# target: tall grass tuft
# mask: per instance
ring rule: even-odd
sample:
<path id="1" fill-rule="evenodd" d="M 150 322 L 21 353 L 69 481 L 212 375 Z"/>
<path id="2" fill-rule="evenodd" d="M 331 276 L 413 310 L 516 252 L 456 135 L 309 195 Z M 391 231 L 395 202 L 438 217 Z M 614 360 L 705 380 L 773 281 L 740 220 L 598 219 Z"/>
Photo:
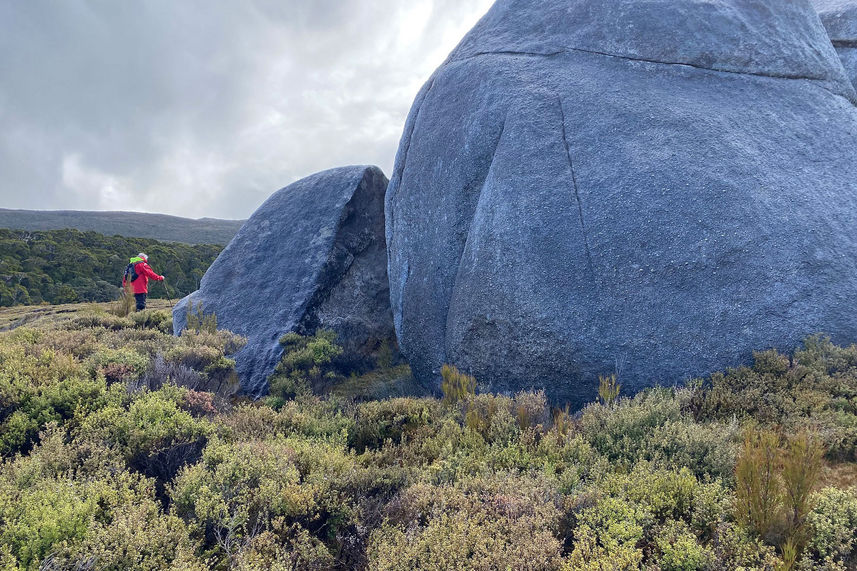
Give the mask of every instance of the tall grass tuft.
<path id="1" fill-rule="evenodd" d="M 443 399 L 446 404 L 453 404 L 475 395 L 476 383 L 476 379 L 472 376 L 461 372 L 455 366 L 445 365 L 441 369 L 442 380 L 441 389 L 444 395 Z"/>
<path id="2" fill-rule="evenodd" d="M 108 312 L 120 317 L 126 317 L 136 308 L 136 301 L 130 283 L 124 286 L 118 300 L 114 302 Z"/>
<path id="3" fill-rule="evenodd" d="M 783 501 L 785 511 L 787 543 L 793 544 L 799 555 L 809 539 L 806 527 L 807 517 L 813 507 L 810 500 L 813 490 L 817 484 L 822 470 L 824 449 L 817 440 L 805 432 L 801 432 L 789 441 L 784 451 L 782 460 Z"/>
<path id="4" fill-rule="evenodd" d="M 780 547 L 783 560 L 782 569 L 793 569 L 810 538 L 806 519 L 813 509 L 812 494 L 819 480 L 823 464 L 824 448 L 817 439 L 804 431 L 788 439 L 782 445 L 780 436 L 771 430 L 758 431 L 751 429 L 746 433 L 742 451 L 736 466 L 736 517 L 738 521 L 767 541 Z"/>
<path id="5" fill-rule="evenodd" d="M 618 383 L 617 377 L 614 373 L 609 376 L 599 376 L 599 388 L 598 392 L 600 400 L 604 406 L 611 406 L 617 399 L 621 390 L 621 384 Z"/>
<path id="6" fill-rule="evenodd" d="M 777 475 L 780 457 L 779 438 L 776 433 L 766 430 L 760 431 L 748 430 L 745 436 L 743 447 L 736 466 L 736 517 L 745 527 L 754 531 L 761 537 L 768 537 L 776 524 L 779 510 L 781 489 Z"/>
<path id="7" fill-rule="evenodd" d="M 187 311 L 187 322 L 186 329 L 198 333 L 215 333 L 217 329 L 217 318 L 215 313 L 205 314 L 202 301 L 195 305 L 192 300 L 188 302 Z"/>

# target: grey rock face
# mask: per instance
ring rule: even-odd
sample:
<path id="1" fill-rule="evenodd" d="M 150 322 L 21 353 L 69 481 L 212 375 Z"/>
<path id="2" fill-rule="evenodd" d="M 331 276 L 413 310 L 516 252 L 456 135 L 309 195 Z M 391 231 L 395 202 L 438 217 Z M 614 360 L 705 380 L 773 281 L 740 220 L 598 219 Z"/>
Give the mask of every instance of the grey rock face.
<path id="1" fill-rule="evenodd" d="M 420 382 L 436 389 L 440 364 L 454 363 L 497 391 L 543 386 L 555 400 L 580 403 L 594 398 L 598 375 L 618 371 L 628 389 L 700 375 L 748 360 L 755 349 L 791 349 L 809 334 L 825 330 L 839 342 L 857 341 L 857 118 L 856 98 L 817 15 L 807 0 L 500 0 L 466 37 L 418 95 L 406 125 L 386 200 L 388 257 L 394 320 L 401 348 Z"/>
<path id="2" fill-rule="evenodd" d="M 852 84 L 857 88 L 857 0 L 812 0 L 834 46 L 838 52 L 844 68 Z"/>
<path id="3" fill-rule="evenodd" d="M 377 167 L 360 166 L 332 169 L 301 180 L 275 193 L 256 211 L 205 274 L 199 290 L 181 301 L 173 311 L 174 329 L 177 335 L 186 327 L 188 302 L 202 303 L 206 313 L 215 312 L 219 326 L 248 337 L 248 344 L 236 356 L 236 366 L 245 392 L 256 397 L 267 393 L 267 378 L 273 371 L 282 354 L 279 338 L 288 331 L 310 334 L 320 327 L 334 329 L 346 351 L 363 354 L 372 350 L 378 342 L 393 336 L 384 234 L 383 200 L 388 180 Z"/>

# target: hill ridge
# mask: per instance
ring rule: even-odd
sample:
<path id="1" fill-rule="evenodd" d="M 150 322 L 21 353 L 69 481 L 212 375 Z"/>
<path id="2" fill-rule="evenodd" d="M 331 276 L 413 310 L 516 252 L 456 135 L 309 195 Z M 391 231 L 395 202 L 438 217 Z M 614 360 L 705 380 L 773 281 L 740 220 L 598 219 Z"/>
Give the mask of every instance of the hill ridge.
<path id="1" fill-rule="evenodd" d="M 228 243 L 245 221 L 206 217 L 195 219 L 166 214 L 124 211 L 43 210 L 35 210 L 0 208 L 0 228 L 34 231 L 53 230 L 71 228 L 83 231 L 93 231 L 106 235 L 118 235 L 192 244 L 211 244 L 224 245 Z"/>

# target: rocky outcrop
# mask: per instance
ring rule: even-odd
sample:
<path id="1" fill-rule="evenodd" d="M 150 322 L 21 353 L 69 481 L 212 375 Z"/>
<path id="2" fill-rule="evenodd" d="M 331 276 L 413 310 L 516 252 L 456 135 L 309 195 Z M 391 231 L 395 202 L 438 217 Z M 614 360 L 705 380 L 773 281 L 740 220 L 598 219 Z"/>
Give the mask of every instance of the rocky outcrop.
<path id="1" fill-rule="evenodd" d="M 543 386 L 555 400 L 587 401 L 595 395 L 598 375 L 616 372 L 630 391 L 657 382 L 676 381 L 747 361 L 755 349 L 795 347 L 807 334 L 825 330 L 838 342 L 857 341 L 857 108 L 857 97 L 809 0 L 499 0 L 434 74 L 418 96 L 406 124 L 386 200 L 387 238 L 393 312 L 400 346 L 421 383 L 437 388 L 439 366 L 453 363 L 497 391 Z"/>
<path id="2" fill-rule="evenodd" d="M 320 327 L 334 329 L 346 351 L 360 355 L 372 351 L 378 343 L 393 337 L 384 235 L 383 197 L 388 181 L 379 168 L 359 166 L 333 169 L 303 179 L 275 193 L 254 213 L 205 274 L 199 290 L 178 304 L 173 313 L 175 333 L 180 333 L 186 325 L 188 302 L 202 303 L 205 313 L 216 313 L 218 326 L 248 337 L 248 343 L 236 356 L 236 366 L 245 392 L 256 397 L 267 393 L 267 380 L 283 353 L 278 339 L 288 331 L 310 334 Z"/>
<path id="3" fill-rule="evenodd" d="M 846 72 L 853 85 L 857 88 L 857 0 L 812 0 L 835 48 L 839 55 Z"/>

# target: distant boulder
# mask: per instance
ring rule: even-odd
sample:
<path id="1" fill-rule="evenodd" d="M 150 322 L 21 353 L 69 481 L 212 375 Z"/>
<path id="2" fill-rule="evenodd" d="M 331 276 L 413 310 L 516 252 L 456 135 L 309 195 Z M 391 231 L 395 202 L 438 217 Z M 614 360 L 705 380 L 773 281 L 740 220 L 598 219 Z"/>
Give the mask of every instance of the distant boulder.
<path id="1" fill-rule="evenodd" d="M 857 88 L 857 0 L 812 0 L 834 46 L 853 85 Z"/>
<path id="2" fill-rule="evenodd" d="M 366 355 L 382 341 L 393 337 L 393 331 L 386 266 L 383 199 L 388 180 L 378 167 L 359 166 L 333 169 L 310 176 L 276 192 L 248 220 L 202 278 L 200 289 L 178 303 L 173 313 L 175 334 L 179 334 L 186 326 L 188 302 L 202 303 L 205 313 L 215 313 L 219 326 L 247 337 L 249 343 L 236 355 L 237 367 L 244 392 L 260 397 L 268 391 L 267 379 L 283 354 L 278 339 L 287 332 L 312 333 L 318 328 L 333 329 L 347 352 Z"/>
<path id="3" fill-rule="evenodd" d="M 792 349 L 808 334 L 825 330 L 840 344 L 857 340 L 857 97 L 809 0 L 499 0 L 459 45 L 419 93 L 406 124 L 386 200 L 389 269 L 394 319 L 400 346 L 419 382 L 437 388 L 442 363 L 454 364 L 497 392 L 544 386 L 553 399 L 582 403 L 595 397 L 599 375 L 618 372 L 626 391 L 684 379 L 748 361 L 757 348 Z"/>

